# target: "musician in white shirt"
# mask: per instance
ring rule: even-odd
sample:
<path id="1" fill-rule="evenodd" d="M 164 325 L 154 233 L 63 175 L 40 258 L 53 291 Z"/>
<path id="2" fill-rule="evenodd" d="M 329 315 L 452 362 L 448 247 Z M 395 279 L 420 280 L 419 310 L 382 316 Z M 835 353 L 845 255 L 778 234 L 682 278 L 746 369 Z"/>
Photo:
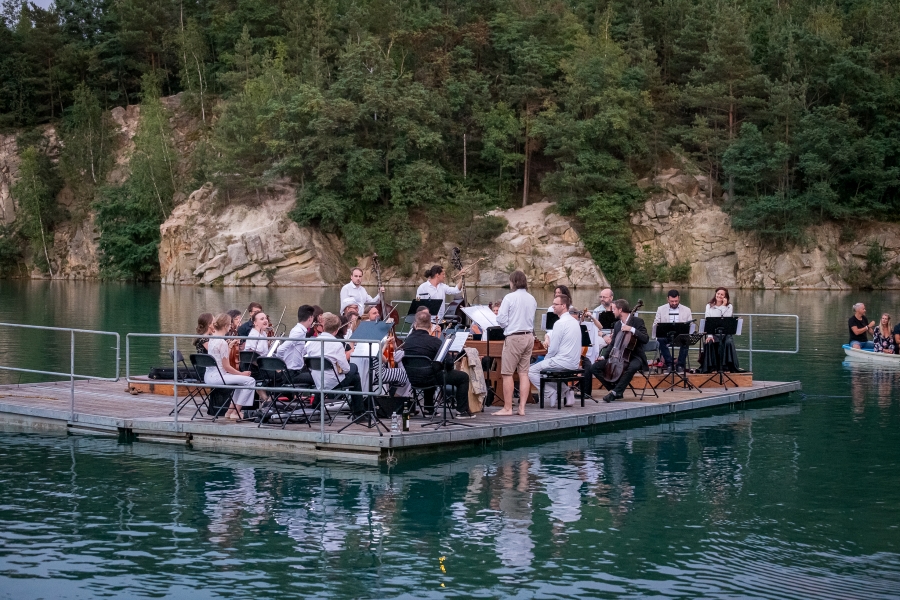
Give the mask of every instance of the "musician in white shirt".
<path id="1" fill-rule="evenodd" d="M 578 369 L 581 362 L 582 340 L 582 332 L 579 322 L 568 312 L 572 301 L 565 294 L 554 298 L 552 309 L 560 318 L 553 326 L 549 347 L 543 361 L 534 363 L 529 369 L 528 376 L 531 384 L 539 391 L 541 371 L 558 368 L 571 369 Z M 546 385 L 544 392 L 544 401 L 551 407 L 556 407 L 557 403 L 556 384 Z M 574 404 L 574 393 L 570 388 L 565 393 L 565 402 L 567 406 Z"/>
<path id="2" fill-rule="evenodd" d="M 374 303 L 378 301 L 384 291 L 384 287 L 380 287 L 379 294 L 374 297 L 369 296 L 366 290 L 361 284 L 363 276 L 363 270 L 357 266 L 351 273 L 351 281 L 341 288 L 340 299 L 342 304 L 348 298 L 354 299 L 361 310 L 366 303 Z"/>
<path id="3" fill-rule="evenodd" d="M 255 314 L 252 321 L 253 325 L 252 328 L 248 333 L 248 338 L 245 342 L 244 347 L 244 351 L 252 351 L 261 356 L 266 356 L 269 349 L 269 341 L 266 329 L 269 328 L 269 321 L 267 315 L 261 311 Z"/>
<path id="4" fill-rule="evenodd" d="M 276 349 L 275 356 L 283 360 L 290 373 L 292 381 L 296 384 L 301 384 L 307 386 L 314 383 L 311 375 L 303 370 L 304 365 L 305 345 L 307 334 L 313 323 L 314 307 L 310 305 L 301 305 L 297 312 L 298 323 L 293 327 L 288 336 L 289 340 L 285 341 Z"/>
<path id="5" fill-rule="evenodd" d="M 667 304 L 660 306 L 654 319 L 653 326 L 662 323 L 689 323 L 692 319 L 690 308 L 680 304 L 680 295 L 678 290 L 672 289 L 667 294 Z M 665 338 L 657 338 L 659 342 L 659 352 L 665 364 L 666 370 L 671 370 L 673 366 L 673 360 L 668 347 L 669 340 Z M 684 370 L 689 347 L 680 343 L 677 364 L 678 369 Z"/>
<path id="6" fill-rule="evenodd" d="M 461 290 L 456 286 L 451 287 L 445 283 L 446 277 L 446 273 L 441 265 L 434 265 L 425 272 L 426 281 L 420 285 L 417 289 L 416 295 L 417 299 L 439 299 L 442 301 L 437 317 L 438 322 L 442 319 L 446 308 L 446 295 L 461 295 Z"/>
<path id="7" fill-rule="evenodd" d="M 609 288 L 604 288 L 599 294 L 599 305 L 593 309 L 594 318 L 599 318 L 599 314 L 605 312 L 612 310 L 612 303 L 614 299 L 613 291 Z"/>
<path id="8" fill-rule="evenodd" d="M 231 366 L 228 359 L 230 351 L 227 341 L 222 339 L 213 339 L 209 341 L 208 352 L 216 360 L 218 368 L 206 368 L 204 376 L 205 383 L 245 386 L 235 390 L 232 397 L 234 405 L 238 407 L 253 405 L 255 381 L 248 371 L 239 371 Z M 219 314 L 213 322 L 214 336 L 226 336 L 232 319 L 228 314 Z M 232 405 L 224 416 L 229 419 L 240 419 L 240 413 Z"/>
<path id="9" fill-rule="evenodd" d="M 512 415 L 512 403 L 514 391 L 514 374 L 518 373 L 520 388 L 520 400 L 518 410 L 519 415 L 525 415 L 525 406 L 528 396 L 529 385 L 528 372 L 534 345 L 534 316 L 537 309 L 537 302 L 527 290 L 527 278 L 522 270 L 516 270 L 510 276 L 510 288 L 515 290 L 503 298 L 497 316 L 497 321 L 504 329 L 505 338 L 501 357 L 501 373 L 503 384 L 504 409 L 494 414 L 501 416 Z"/>
<path id="10" fill-rule="evenodd" d="M 357 366 L 349 361 L 350 351 L 345 351 L 343 343 L 337 341 L 322 343 L 315 341 L 308 341 L 305 347 L 305 357 L 307 361 L 312 358 L 324 358 L 331 362 L 334 369 L 329 368 L 322 360 L 322 368 L 324 375 L 325 389 L 331 389 L 341 383 L 353 391 L 361 391 L 361 381 Z M 337 340 L 335 335 L 341 324 L 340 317 L 327 311 L 319 317 L 324 330 L 315 340 Z M 361 396 L 353 396 L 350 403 L 353 414 L 360 414 L 363 410 L 363 400 Z M 321 381 L 322 371 L 318 370 L 311 373 L 318 388 Z"/>

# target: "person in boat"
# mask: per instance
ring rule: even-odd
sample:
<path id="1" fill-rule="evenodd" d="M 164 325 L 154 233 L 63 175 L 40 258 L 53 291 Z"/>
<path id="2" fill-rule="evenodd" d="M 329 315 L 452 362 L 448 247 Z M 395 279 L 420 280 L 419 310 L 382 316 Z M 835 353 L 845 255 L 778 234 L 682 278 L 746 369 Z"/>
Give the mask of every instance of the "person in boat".
<path id="1" fill-rule="evenodd" d="M 874 328 L 873 339 L 874 352 L 879 352 L 887 354 L 896 354 L 898 347 L 896 343 L 894 334 L 891 325 L 891 317 L 888 313 L 884 313 L 881 317 L 880 324 Z"/>
<path id="2" fill-rule="evenodd" d="M 219 368 L 207 368 L 204 375 L 204 381 L 209 384 L 218 384 L 247 386 L 233 391 L 233 403 L 239 407 L 250 406 L 254 402 L 255 382 L 249 371 L 240 371 L 232 367 L 228 362 L 229 354 L 229 348 L 226 340 L 220 339 L 211 339 L 208 345 L 209 354 L 215 358 Z M 219 336 L 225 336 L 230 328 L 232 320 L 228 314 L 222 313 L 215 318 L 213 323 L 214 335 Z M 224 417 L 236 420 L 240 418 L 240 413 L 231 406 Z"/>
<path id="3" fill-rule="evenodd" d="M 198 318 L 198 322 L 196 332 L 200 337 L 197 338 L 192 342 L 198 354 L 208 354 L 209 335 L 212 335 L 213 331 L 213 326 L 214 316 L 210 313 L 202 313 Z"/>
<path id="4" fill-rule="evenodd" d="M 720 344 L 724 344 L 724 371 L 740 372 L 736 349 L 731 335 L 707 335 L 704 340 L 700 361 L 700 373 L 711 373 L 718 370 L 720 354 Z M 718 287 L 705 309 L 705 318 L 733 317 L 733 307 L 730 301 L 730 295 L 726 287 Z"/>
<path id="5" fill-rule="evenodd" d="M 895 344 L 895 348 L 900 349 L 900 323 L 898 323 L 893 329 L 892 333 Z"/>
<path id="6" fill-rule="evenodd" d="M 874 321 L 869 322 L 866 317 L 866 308 L 864 304 L 860 302 L 853 305 L 854 314 L 849 318 L 848 323 L 849 331 L 850 335 L 849 344 L 851 348 L 860 349 L 874 349 L 874 345 L 868 341 L 868 334 L 874 331 L 875 325 Z"/>

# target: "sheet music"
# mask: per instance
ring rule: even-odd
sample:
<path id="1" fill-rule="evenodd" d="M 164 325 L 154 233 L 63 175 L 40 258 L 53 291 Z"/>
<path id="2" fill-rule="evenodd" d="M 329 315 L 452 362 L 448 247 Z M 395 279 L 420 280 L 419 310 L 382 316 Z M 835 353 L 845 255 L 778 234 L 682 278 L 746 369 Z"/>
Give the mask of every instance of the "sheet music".
<path id="1" fill-rule="evenodd" d="M 657 324 L 653 323 L 651 330 L 650 339 L 657 339 L 656 328 L 657 330 Z M 698 330 L 697 325 L 694 321 L 690 323 L 689 333 L 692 334 L 696 333 Z M 703 331 L 703 324 L 705 320 L 701 320 L 701 323 L 699 331 Z"/>
<path id="2" fill-rule="evenodd" d="M 462 352 L 466 342 L 470 336 L 470 332 L 457 332 L 453 338 L 453 341 L 448 350 L 448 352 Z"/>
<path id="3" fill-rule="evenodd" d="M 462 307 L 461 310 L 473 321 L 479 325 L 483 331 L 490 327 L 498 327 L 499 325 L 496 319 L 496 316 L 488 306 L 484 305 L 476 305 L 469 307 Z"/>
<path id="4" fill-rule="evenodd" d="M 444 340 L 441 347 L 434 360 L 437 362 L 443 362 L 446 356 L 453 341 L 456 336 L 455 335 Z"/>
<path id="5" fill-rule="evenodd" d="M 737 327 L 735 335 L 741 335 L 742 333 L 743 318 L 737 318 Z M 700 320 L 699 331 L 704 333 L 705 329 L 705 318 Z M 655 332 L 655 325 L 654 330 Z"/>

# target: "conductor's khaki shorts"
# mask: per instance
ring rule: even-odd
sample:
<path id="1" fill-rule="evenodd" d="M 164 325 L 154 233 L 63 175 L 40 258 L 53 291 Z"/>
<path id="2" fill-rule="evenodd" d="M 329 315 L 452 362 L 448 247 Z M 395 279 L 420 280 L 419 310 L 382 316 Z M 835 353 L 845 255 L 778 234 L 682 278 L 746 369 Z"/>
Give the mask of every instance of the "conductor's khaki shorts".
<path id="1" fill-rule="evenodd" d="M 531 356 L 534 346 L 534 336 L 530 333 L 525 334 L 513 335 L 505 338 L 501 357 L 501 375 L 512 375 L 515 373 L 527 373 L 529 369 Z"/>

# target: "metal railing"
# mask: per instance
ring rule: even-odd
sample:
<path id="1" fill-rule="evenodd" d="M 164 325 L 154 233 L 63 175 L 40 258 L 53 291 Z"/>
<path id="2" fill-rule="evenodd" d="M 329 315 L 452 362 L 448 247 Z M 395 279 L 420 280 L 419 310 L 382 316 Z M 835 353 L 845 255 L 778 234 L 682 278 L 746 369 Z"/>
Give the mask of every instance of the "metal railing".
<path id="1" fill-rule="evenodd" d="M 62 372 L 14 367 L 0 364 L 0 370 L 70 378 L 70 416 L 74 421 L 75 407 L 75 380 L 79 379 L 114 382 L 119 380 L 121 339 L 119 333 L 103 331 L 30 325 L 5 323 L 0 323 L 0 327 L 5 327 L 46 331 L 67 332 L 70 338 L 69 351 L 69 363 L 70 367 L 68 372 Z M 115 364 L 115 377 L 107 377 L 75 373 L 75 333 L 104 336 L 113 336 L 115 340 L 116 359 Z"/>
<path id="2" fill-rule="evenodd" d="M 358 392 L 344 389 L 338 390 L 325 387 L 325 376 L 327 371 L 322 360 L 322 368 L 312 372 L 314 379 L 318 378 L 319 386 L 312 388 L 308 387 L 246 386 L 202 382 L 201 386 L 205 388 L 238 390 L 243 389 L 252 389 L 256 391 L 288 393 L 302 391 L 319 396 L 320 430 L 321 442 L 325 442 L 325 394 L 332 394 L 355 396 L 369 396 L 376 392 L 363 390 Z M 136 379 L 131 376 L 131 340 L 137 338 L 172 339 L 171 351 L 173 367 L 173 382 L 174 421 L 177 427 L 179 413 L 178 340 L 183 338 L 188 339 L 196 339 L 198 334 L 169 334 L 127 333 L 126 338 L 126 357 L 125 378 L 127 383 L 146 383 L 146 380 Z M 375 378 L 372 384 L 372 390 L 380 390 L 383 383 L 383 367 L 381 359 L 383 353 L 385 340 L 328 338 L 317 337 L 302 339 L 307 348 L 313 344 L 321 344 L 321 354 L 318 358 L 328 358 L 325 354 L 325 344 L 370 344 L 370 354 L 366 356 L 373 358 L 375 363 L 369 367 L 374 370 Z M 217 339 L 245 341 L 252 338 L 237 336 L 203 336 L 211 340 Z M 282 337 L 266 337 L 266 341 L 298 341 L 298 338 Z M 181 383 L 187 387 L 197 387 L 197 384 Z M 371 352 L 372 345 L 377 345 L 377 353 Z M 369 373 L 360 373 L 360 378 L 369 377 Z"/>

